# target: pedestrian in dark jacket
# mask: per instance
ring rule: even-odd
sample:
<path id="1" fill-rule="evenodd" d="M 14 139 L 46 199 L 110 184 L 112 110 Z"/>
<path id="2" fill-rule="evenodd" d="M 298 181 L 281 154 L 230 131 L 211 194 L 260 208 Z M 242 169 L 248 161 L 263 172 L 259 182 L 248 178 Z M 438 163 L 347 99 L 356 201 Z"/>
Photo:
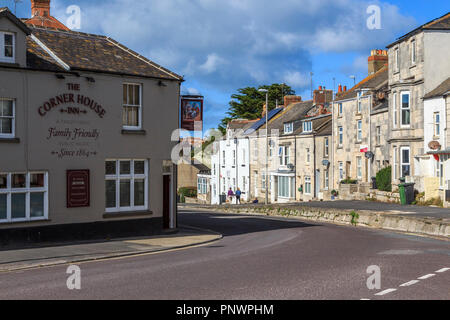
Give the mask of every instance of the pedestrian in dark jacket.
<path id="1" fill-rule="evenodd" d="M 242 192 L 241 192 L 239 188 L 238 187 L 235 193 L 236 199 L 236 204 L 241 203 L 240 200 Z"/>

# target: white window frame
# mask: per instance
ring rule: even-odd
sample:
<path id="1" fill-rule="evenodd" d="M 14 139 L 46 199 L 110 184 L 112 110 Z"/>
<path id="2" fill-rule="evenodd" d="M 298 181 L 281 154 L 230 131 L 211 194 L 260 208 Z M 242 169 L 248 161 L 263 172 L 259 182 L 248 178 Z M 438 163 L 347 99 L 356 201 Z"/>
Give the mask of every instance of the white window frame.
<path id="1" fill-rule="evenodd" d="M 226 164 L 226 152 L 224 149 L 222 152 L 223 155 L 222 160 L 223 166 L 227 165 Z"/>
<path id="2" fill-rule="evenodd" d="M 435 112 L 433 115 L 433 131 L 434 137 L 440 137 L 441 125 L 440 127 L 441 121 L 440 112 Z"/>
<path id="3" fill-rule="evenodd" d="M 7 63 L 13 63 L 15 62 L 16 52 L 16 37 L 14 33 L 1 31 L 0 34 L 0 62 Z M 5 54 L 5 46 L 6 48 L 5 41 L 5 35 L 11 35 L 13 44 L 12 42 L 13 56 L 11 57 L 6 57 Z"/>
<path id="4" fill-rule="evenodd" d="M 0 175 L 7 175 L 7 189 L 0 189 L 0 194 L 6 195 L 6 203 L 7 214 L 6 219 L 1 219 L 0 224 L 4 223 L 19 222 L 37 221 L 48 220 L 48 211 L 49 207 L 48 200 L 48 172 L 38 171 L 34 171 L 30 172 L 0 172 Z M 12 218 L 12 194 L 25 194 L 25 218 Z M 44 199 L 43 198 L 44 214 L 42 217 L 31 217 L 31 199 L 30 195 L 33 193 L 43 193 Z M 12 188 L 12 174 L 24 174 L 26 179 L 26 184 L 25 188 Z M 32 188 L 30 185 L 30 176 L 33 174 L 44 174 L 44 186 L 42 187 Z"/>
<path id="5" fill-rule="evenodd" d="M 311 155 L 310 148 L 306 148 L 306 162 L 309 163 L 311 162 Z"/>
<path id="6" fill-rule="evenodd" d="M 233 150 L 233 163 L 232 161 L 233 166 L 236 166 L 236 150 Z"/>
<path id="7" fill-rule="evenodd" d="M 362 179 L 362 157 L 359 157 L 358 155 L 357 160 L 357 179 L 360 180 Z"/>
<path id="8" fill-rule="evenodd" d="M 342 103 L 338 103 L 338 115 L 341 116 L 342 116 L 343 112 L 343 105 Z"/>
<path id="9" fill-rule="evenodd" d="M 12 119 L 12 125 L 11 129 L 12 133 L 9 134 L 3 133 L 2 134 L 0 130 L 0 138 L 14 138 L 15 136 L 15 118 L 16 112 L 15 101 L 14 99 L 4 98 L 0 98 L 0 102 L 5 101 L 11 101 L 12 103 L 12 116 L 4 116 L 0 115 L 0 119 L 3 118 L 7 118 Z"/>
<path id="10" fill-rule="evenodd" d="M 344 173 L 343 166 L 343 162 L 339 162 L 339 181 L 345 180 L 344 179 Z"/>
<path id="11" fill-rule="evenodd" d="M 416 63 L 416 41 L 414 38 L 411 42 L 411 65 L 415 65 Z"/>
<path id="12" fill-rule="evenodd" d="M 330 138 L 326 137 L 324 139 L 324 157 L 328 157 L 329 155 L 329 139 Z"/>
<path id="13" fill-rule="evenodd" d="M 208 193 L 208 189 L 207 178 L 202 177 L 198 177 L 197 186 L 198 195 L 199 194 L 206 194 Z"/>
<path id="14" fill-rule="evenodd" d="M 116 167 L 116 171 L 114 175 L 107 175 L 105 171 L 105 182 L 108 180 L 116 182 L 116 207 L 106 208 L 106 200 L 105 203 L 105 212 L 110 213 L 114 213 L 136 211 L 143 211 L 148 210 L 148 199 L 149 177 L 149 161 L 146 159 L 106 159 L 105 162 L 115 162 Z M 130 180 L 130 207 L 120 207 L 120 180 Z M 134 199 L 135 195 L 134 190 L 134 184 L 135 180 L 144 180 L 144 206 L 134 206 Z M 120 174 L 120 162 L 125 162 L 130 161 L 130 174 Z M 134 172 L 135 162 L 137 161 L 144 161 L 144 174 L 135 174 Z M 105 201 L 106 199 L 106 185 L 105 187 Z"/>
<path id="15" fill-rule="evenodd" d="M 280 165 L 283 166 L 287 166 L 290 162 L 290 146 L 286 145 L 284 146 L 280 146 L 279 153 Z"/>
<path id="16" fill-rule="evenodd" d="M 340 147 L 343 146 L 343 128 L 344 127 L 340 126 L 338 128 L 338 144 Z"/>
<path id="17" fill-rule="evenodd" d="M 304 121 L 303 124 L 303 131 L 304 133 L 308 133 L 313 131 L 312 126 L 312 121 Z"/>
<path id="18" fill-rule="evenodd" d="M 393 159 L 394 169 L 393 176 L 394 180 L 398 179 L 398 170 L 399 166 L 398 159 L 398 149 L 399 148 L 395 147 L 393 149 Z"/>
<path id="19" fill-rule="evenodd" d="M 410 147 L 401 147 L 400 150 L 400 171 L 401 177 L 405 177 L 403 174 L 403 166 L 409 166 L 409 176 L 413 175 L 412 174 L 411 169 L 411 154 Z M 404 150 L 408 150 L 408 156 L 409 154 L 408 161 L 409 162 L 404 162 L 403 156 L 403 152 Z"/>
<path id="20" fill-rule="evenodd" d="M 312 190 L 311 177 L 309 176 L 305 176 L 305 181 L 304 194 L 306 195 L 310 195 L 312 194 Z"/>
<path id="21" fill-rule="evenodd" d="M 293 123 L 291 122 L 287 123 L 285 123 L 284 126 L 284 134 L 289 134 L 293 132 Z"/>
<path id="22" fill-rule="evenodd" d="M 328 190 L 329 188 L 329 171 L 330 170 L 326 169 L 324 171 L 324 190 Z"/>
<path id="23" fill-rule="evenodd" d="M 294 199 L 295 197 L 295 177 L 289 176 L 278 176 L 278 191 L 277 189 L 278 198 L 285 199 Z M 281 192 L 283 191 L 287 191 L 285 193 Z"/>
<path id="24" fill-rule="evenodd" d="M 358 120 L 357 123 L 357 141 L 360 142 L 362 141 L 362 120 Z"/>
<path id="25" fill-rule="evenodd" d="M 393 127 L 396 128 L 397 128 L 398 122 L 398 96 L 397 92 L 394 92 L 393 95 Z"/>
<path id="26" fill-rule="evenodd" d="M 143 120 L 142 118 L 143 98 L 143 85 L 140 83 L 124 82 L 122 86 L 126 85 L 127 87 L 127 100 L 128 98 L 128 94 L 129 86 L 138 86 L 139 88 L 139 94 L 140 104 L 138 105 L 127 104 L 123 104 L 123 96 L 122 99 L 122 112 L 124 112 L 125 107 L 131 107 L 138 108 L 138 114 L 139 118 L 138 125 L 136 126 L 132 126 L 124 125 L 123 122 L 123 118 L 122 119 L 122 125 L 123 129 L 128 130 L 141 130 L 142 128 L 142 124 Z M 122 95 L 123 93 L 123 86 L 122 88 Z"/>
<path id="27" fill-rule="evenodd" d="M 411 95 L 409 91 L 402 91 L 400 95 L 400 124 L 402 128 L 409 128 L 411 125 Z M 405 110 L 409 110 L 409 124 L 403 124 L 403 111 Z M 408 108 L 404 108 L 403 105 L 403 96 L 406 96 L 404 95 L 408 95 Z"/>

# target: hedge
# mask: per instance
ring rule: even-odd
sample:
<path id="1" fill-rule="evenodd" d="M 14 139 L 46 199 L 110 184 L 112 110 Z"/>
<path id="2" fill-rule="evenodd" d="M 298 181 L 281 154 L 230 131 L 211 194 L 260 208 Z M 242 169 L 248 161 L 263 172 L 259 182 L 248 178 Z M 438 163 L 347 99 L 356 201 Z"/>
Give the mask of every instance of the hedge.
<path id="1" fill-rule="evenodd" d="M 392 169 L 390 165 L 388 167 L 381 169 L 376 175 L 376 182 L 378 190 L 383 191 L 391 192 L 392 190 L 391 178 L 392 179 L 391 173 Z"/>

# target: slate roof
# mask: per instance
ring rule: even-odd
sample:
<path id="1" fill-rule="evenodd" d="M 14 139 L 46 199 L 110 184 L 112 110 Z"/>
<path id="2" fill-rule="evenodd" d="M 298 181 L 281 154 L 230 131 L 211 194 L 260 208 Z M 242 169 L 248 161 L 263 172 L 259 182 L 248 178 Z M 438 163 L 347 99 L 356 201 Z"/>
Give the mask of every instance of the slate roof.
<path id="1" fill-rule="evenodd" d="M 393 46 L 407 38 L 424 30 L 449 30 L 450 28 L 450 12 L 449 12 L 438 18 L 432 20 L 424 24 L 404 35 L 400 37 L 394 42 L 388 45 L 387 48 L 389 48 Z"/>
<path id="2" fill-rule="evenodd" d="M 345 92 L 337 93 L 336 95 L 335 102 L 349 99 L 356 98 L 357 96 L 358 89 L 372 89 L 378 87 L 388 80 L 388 66 L 386 65 L 379 70 L 375 73 L 367 77 L 358 83 L 353 87 Z"/>
<path id="3" fill-rule="evenodd" d="M 109 37 L 84 33 L 47 28 L 36 27 L 30 27 L 32 34 L 42 42 L 47 47 L 60 59 L 69 66 L 72 71 L 84 71 L 101 72 L 137 76 L 150 77 L 173 80 L 182 80 L 182 77 L 160 66 L 117 42 Z M 36 46 L 28 46 L 28 51 L 35 55 L 39 55 Z M 33 68 L 37 66 L 29 65 Z"/>
<path id="4" fill-rule="evenodd" d="M 29 19 L 20 20 L 6 8 L 0 8 L 0 18 L 5 17 L 24 31 L 27 36 L 27 67 L 34 70 L 57 72 L 69 71 L 73 72 L 84 71 L 154 78 L 168 80 L 183 81 L 183 77 L 172 72 L 135 52 L 109 37 L 60 29 L 25 24 Z"/>
<path id="5" fill-rule="evenodd" d="M 270 121 L 269 126 L 269 131 L 278 129 L 282 136 L 284 132 L 284 123 L 292 122 L 299 119 L 304 118 L 309 110 L 313 107 L 313 100 L 308 100 L 310 101 L 305 101 L 297 103 L 292 104 L 285 108 L 282 113 L 280 113 Z M 265 129 L 265 122 L 261 127 L 261 129 Z"/>
<path id="6" fill-rule="evenodd" d="M 440 96 L 444 96 L 447 92 L 450 92 L 450 77 L 449 77 L 438 86 L 434 89 L 428 93 L 423 97 L 423 99 L 427 99 Z"/>

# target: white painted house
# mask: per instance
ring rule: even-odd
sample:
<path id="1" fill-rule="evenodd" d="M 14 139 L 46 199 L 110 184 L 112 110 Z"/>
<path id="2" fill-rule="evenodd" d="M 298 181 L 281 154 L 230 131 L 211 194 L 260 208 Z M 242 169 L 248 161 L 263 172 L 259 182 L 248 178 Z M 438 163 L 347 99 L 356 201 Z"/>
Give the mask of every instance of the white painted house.
<path id="1" fill-rule="evenodd" d="M 213 149 L 214 151 L 211 157 L 211 204 L 221 204 L 224 200 L 223 195 L 227 196 L 230 187 L 234 193 L 239 188 L 242 193 L 240 201 L 245 202 L 249 201 L 250 176 L 249 163 L 249 139 L 244 135 L 244 131 L 253 125 L 255 121 L 238 119 L 230 122 L 227 128 L 226 135 L 223 139 L 214 143 Z M 236 203 L 236 198 L 233 197 L 232 203 Z M 228 196 L 225 200 L 228 201 Z"/>

